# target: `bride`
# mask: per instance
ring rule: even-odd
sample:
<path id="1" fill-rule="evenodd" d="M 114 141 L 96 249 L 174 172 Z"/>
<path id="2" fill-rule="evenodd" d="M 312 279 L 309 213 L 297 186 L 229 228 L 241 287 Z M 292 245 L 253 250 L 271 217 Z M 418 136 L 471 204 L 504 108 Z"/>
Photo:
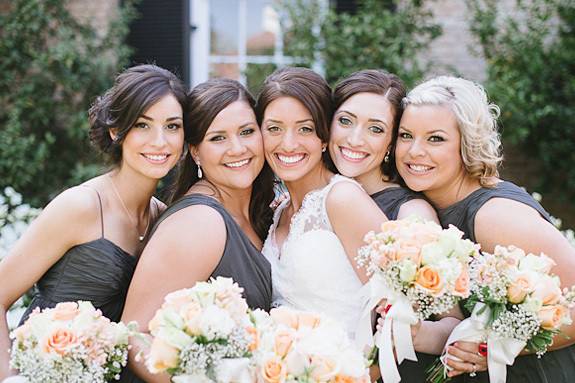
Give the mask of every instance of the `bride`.
<path id="1" fill-rule="evenodd" d="M 333 115 L 330 88 L 323 78 L 311 70 L 303 68 L 286 67 L 273 72 L 265 81 L 257 103 L 257 115 L 262 131 L 266 159 L 275 173 L 285 184 L 289 192 L 289 198 L 281 203 L 275 211 L 274 218 L 262 251 L 272 265 L 272 276 L 274 295 L 274 305 L 285 305 L 301 310 L 320 312 L 339 320 L 344 324 L 353 339 L 362 308 L 361 288 L 368 278 L 363 268 L 358 268 L 355 258 L 358 248 L 364 244 L 363 237 L 369 230 L 378 230 L 382 222 L 388 220 L 373 201 L 355 181 L 328 171 L 326 147 L 329 140 L 329 124 Z"/>

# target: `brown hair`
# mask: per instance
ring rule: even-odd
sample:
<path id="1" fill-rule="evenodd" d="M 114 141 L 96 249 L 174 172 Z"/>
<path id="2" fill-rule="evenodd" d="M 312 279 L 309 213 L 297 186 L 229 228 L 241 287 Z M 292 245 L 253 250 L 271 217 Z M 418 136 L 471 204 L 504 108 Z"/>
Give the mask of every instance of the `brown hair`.
<path id="1" fill-rule="evenodd" d="M 256 113 L 259 125 L 262 123 L 265 110 L 271 102 L 281 97 L 293 97 L 302 103 L 310 113 L 315 124 L 316 134 L 323 143 L 329 143 L 329 138 L 330 124 L 333 113 L 333 109 L 331 97 L 331 90 L 327 82 L 321 76 L 310 69 L 301 67 L 283 67 L 275 71 L 270 75 L 266 79 L 257 100 Z M 324 162 L 328 160 L 329 156 L 327 150 L 323 155 Z"/>
<path id="2" fill-rule="evenodd" d="M 397 182 L 399 177 L 395 163 L 395 145 L 398 133 L 399 124 L 403 111 L 402 100 L 406 94 L 406 89 L 404 84 L 399 77 L 386 71 L 369 69 L 356 72 L 341 80 L 336 85 L 333 92 L 334 108 L 336 110 L 349 98 L 359 93 L 374 93 L 386 97 L 391 106 L 393 117 L 391 142 L 389 148 L 389 162 L 381 162 L 381 169 L 383 174 L 387 177 L 388 181 Z"/>
<path id="3" fill-rule="evenodd" d="M 170 94 L 177 99 L 185 113 L 186 96 L 183 83 L 170 71 L 154 65 L 138 65 L 125 70 L 116 77 L 114 85 L 101 96 L 96 99 L 89 110 L 89 120 L 90 126 L 89 135 L 91 143 L 101 151 L 106 154 L 114 165 L 118 165 L 122 159 L 122 143 L 126 136 L 140 116 L 150 107 L 163 97 Z M 117 129 L 116 139 L 112 140 L 109 129 Z"/>
<path id="4" fill-rule="evenodd" d="M 228 106 L 236 101 L 244 101 L 254 108 L 255 102 L 253 97 L 239 82 L 230 79 L 216 78 L 207 81 L 194 87 L 187 97 L 188 108 L 184 128 L 186 145 L 198 146 L 204 138 L 209 127 L 217 115 Z M 264 167 L 253 183 L 250 205 L 250 220 L 260 238 L 265 240 L 272 218 L 272 211 L 269 206 L 274 199 L 273 186 L 273 173 L 265 161 Z M 177 174 L 171 191 L 170 203 L 174 202 L 183 196 L 189 188 L 199 181 L 197 174 L 198 167 L 192 158 L 191 154 L 187 154 L 177 167 Z"/>

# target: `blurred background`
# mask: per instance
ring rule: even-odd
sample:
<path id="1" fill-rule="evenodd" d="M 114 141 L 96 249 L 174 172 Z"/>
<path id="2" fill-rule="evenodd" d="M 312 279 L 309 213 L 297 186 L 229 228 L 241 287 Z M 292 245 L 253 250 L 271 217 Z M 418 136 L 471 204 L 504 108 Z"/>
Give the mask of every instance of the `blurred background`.
<path id="1" fill-rule="evenodd" d="M 332 83 L 358 69 L 382 68 L 400 75 L 410 87 L 429 76 L 449 73 L 481 82 L 502 111 L 501 122 L 505 156 L 503 176 L 538 194 L 544 207 L 561 220 L 564 228 L 575 227 L 575 2 L 571 0 L 202 0 L 0 0 L 0 255 L 45 203 L 63 189 L 102 172 L 105 168 L 89 145 L 87 134 L 87 111 L 94 98 L 110 86 L 116 73 L 127 66 L 139 63 L 153 63 L 174 71 L 191 87 L 212 77 L 224 76 L 240 80 L 256 95 L 264 78 L 281 65 L 305 65 L 321 73 Z"/>

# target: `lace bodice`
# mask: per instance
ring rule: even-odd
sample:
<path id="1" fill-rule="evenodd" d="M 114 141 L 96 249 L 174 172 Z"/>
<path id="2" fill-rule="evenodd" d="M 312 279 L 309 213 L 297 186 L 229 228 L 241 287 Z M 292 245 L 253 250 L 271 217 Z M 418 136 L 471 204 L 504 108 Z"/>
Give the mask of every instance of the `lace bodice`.
<path id="1" fill-rule="evenodd" d="M 362 285 L 353 268 L 340 241 L 333 230 L 326 210 L 326 200 L 329 192 L 337 182 L 356 182 L 343 176 L 335 175 L 324 188 L 309 192 L 305 197 L 300 208 L 291 219 L 288 235 L 279 249 L 275 237 L 275 231 L 283 210 L 290 203 L 289 199 L 282 202 L 275 211 L 273 223 L 270 229 L 262 251 L 272 265 L 273 300 L 275 306 L 286 305 L 301 310 L 321 312 L 343 322 L 351 336 L 353 337 L 361 312 L 361 297 L 360 292 Z"/>

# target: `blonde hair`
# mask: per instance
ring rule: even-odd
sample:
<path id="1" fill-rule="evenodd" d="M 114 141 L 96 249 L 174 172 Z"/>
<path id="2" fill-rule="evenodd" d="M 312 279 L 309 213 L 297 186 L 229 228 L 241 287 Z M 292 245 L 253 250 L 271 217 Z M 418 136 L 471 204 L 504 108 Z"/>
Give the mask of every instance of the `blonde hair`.
<path id="1" fill-rule="evenodd" d="M 418 106 L 423 105 L 445 105 L 449 107 L 456 117 L 461 137 L 461 156 L 466 170 L 470 176 L 478 179 L 482 187 L 493 187 L 497 183 L 498 167 L 502 160 L 500 136 L 497 129 L 497 119 L 501 113 L 498 106 L 488 101 L 487 94 L 482 86 L 471 81 L 451 76 L 440 76 L 424 82 L 413 89 L 406 95 L 402 102 L 404 108 L 410 105 Z"/>

